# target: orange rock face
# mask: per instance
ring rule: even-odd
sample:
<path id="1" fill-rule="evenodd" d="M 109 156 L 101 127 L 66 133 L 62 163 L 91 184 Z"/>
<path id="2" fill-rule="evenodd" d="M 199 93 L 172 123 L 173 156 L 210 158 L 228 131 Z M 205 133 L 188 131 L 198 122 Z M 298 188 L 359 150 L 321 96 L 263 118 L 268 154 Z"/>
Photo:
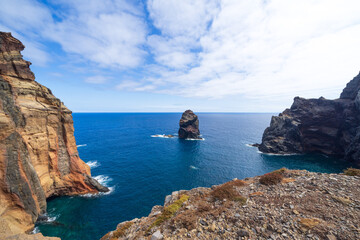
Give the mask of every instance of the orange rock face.
<path id="1" fill-rule="evenodd" d="M 74 131 L 71 111 L 65 107 L 63 103 L 52 94 L 51 90 L 34 81 L 35 78 L 29 67 L 31 63 L 23 59 L 20 53 L 24 48 L 23 44 L 8 33 L 0 32 L 0 216 L 0 220 L 6 221 L 12 233 L 20 233 L 32 229 L 37 218 L 46 211 L 46 199 L 53 196 L 83 194 L 88 193 L 96 193 L 100 191 L 109 191 L 106 187 L 101 186 L 96 180 L 90 177 L 90 168 L 79 157 L 74 136 Z"/>

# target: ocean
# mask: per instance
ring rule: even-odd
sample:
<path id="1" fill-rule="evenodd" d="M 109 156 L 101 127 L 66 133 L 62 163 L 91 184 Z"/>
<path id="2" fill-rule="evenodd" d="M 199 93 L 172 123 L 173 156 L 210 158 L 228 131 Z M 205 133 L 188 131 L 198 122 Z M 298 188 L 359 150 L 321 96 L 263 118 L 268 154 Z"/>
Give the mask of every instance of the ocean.
<path id="1" fill-rule="evenodd" d="M 208 187 L 237 178 L 241 179 L 263 174 L 284 167 L 291 169 L 305 169 L 318 172 L 337 173 L 350 166 L 338 159 L 318 154 L 279 156 L 260 154 L 256 148 L 247 146 L 252 143 L 260 143 L 263 131 L 270 123 L 272 114 L 264 113 L 198 113 L 201 134 L 204 139 L 195 141 L 172 138 L 153 137 L 157 134 L 176 134 L 181 113 L 73 113 L 76 140 L 80 157 L 92 167 L 92 175 L 111 189 L 111 193 L 96 195 L 87 195 L 79 197 L 59 197 L 48 201 L 48 211 L 49 221 L 36 225 L 35 231 L 40 231 L 46 236 L 55 236 L 60 237 L 64 240 L 97 240 L 110 231 L 115 229 L 118 223 L 148 215 L 153 205 L 162 205 L 165 197 L 173 191 L 198 187 Z"/>

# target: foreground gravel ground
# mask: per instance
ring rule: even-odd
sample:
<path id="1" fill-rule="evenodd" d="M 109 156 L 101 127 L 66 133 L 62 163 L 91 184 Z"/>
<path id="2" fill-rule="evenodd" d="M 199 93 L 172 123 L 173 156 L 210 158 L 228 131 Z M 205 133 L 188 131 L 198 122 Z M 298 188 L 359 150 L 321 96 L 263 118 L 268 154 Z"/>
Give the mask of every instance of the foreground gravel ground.
<path id="1" fill-rule="evenodd" d="M 281 175 L 281 179 L 275 179 L 275 182 L 266 182 L 260 183 L 261 176 L 239 180 L 234 180 L 224 184 L 210 188 L 198 188 L 187 191 L 177 191 L 166 197 L 164 206 L 155 206 L 148 217 L 120 223 L 116 230 L 105 235 L 101 240 L 112 239 L 149 239 L 153 240 L 164 239 L 277 239 L 327 239 L 331 240 L 342 239 L 360 239 L 360 177 L 337 174 L 331 174 L 315 173 L 302 170 L 288 170 L 282 169 L 275 174 Z"/>

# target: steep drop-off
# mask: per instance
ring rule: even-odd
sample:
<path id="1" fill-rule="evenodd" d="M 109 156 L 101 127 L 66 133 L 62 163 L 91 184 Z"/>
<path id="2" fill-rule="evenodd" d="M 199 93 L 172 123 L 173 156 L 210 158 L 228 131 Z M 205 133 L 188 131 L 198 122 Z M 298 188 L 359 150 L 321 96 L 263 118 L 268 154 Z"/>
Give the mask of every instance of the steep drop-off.
<path id="1" fill-rule="evenodd" d="M 262 138 L 262 142 L 259 146 L 259 150 L 266 153 L 286 154 L 289 153 L 310 153 L 317 152 L 341 157 L 360 166 L 360 95 L 359 91 L 360 87 L 360 74 L 350 81 L 341 94 L 340 99 L 328 100 L 322 97 L 318 99 L 307 99 L 296 97 L 290 109 L 287 109 L 278 116 L 273 116 L 269 127 L 265 130 Z"/>
<path id="2" fill-rule="evenodd" d="M 25 232 L 32 229 L 37 218 L 46 211 L 46 199 L 53 196 L 83 194 L 88 193 L 96 193 L 100 191 L 109 191 L 106 187 L 101 186 L 97 181 L 90 177 L 90 168 L 79 157 L 74 136 L 73 122 L 71 112 L 60 100 L 55 97 L 49 89 L 34 81 L 35 78 L 29 67 L 31 63 L 23 59 L 20 53 L 24 48 L 23 44 L 8 33 L 0 32 L 0 220 L 9 227 L 9 232 L 14 234 Z"/>

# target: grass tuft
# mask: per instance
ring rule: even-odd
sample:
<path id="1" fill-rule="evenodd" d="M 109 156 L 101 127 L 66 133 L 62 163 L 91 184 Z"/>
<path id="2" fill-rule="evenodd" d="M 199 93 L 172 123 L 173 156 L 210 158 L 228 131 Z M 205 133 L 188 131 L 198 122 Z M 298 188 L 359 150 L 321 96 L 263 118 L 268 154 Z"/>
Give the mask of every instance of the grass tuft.
<path id="1" fill-rule="evenodd" d="M 245 205 L 247 201 L 247 198 L 242 196 L 238 196 L 234 198 L 233 201 L 238 202 L 242 205 Z"/>
<path id="2" fill-rule="evenodd" d="M 240 197 L 241 197 L 238 192 L 233 188 L 236 187 L 241 187 L 246 185 L 246 182 L 245 182 L 241 180 L 234 180 L 229 182 L 228 182 L 219 186 L 218 186 L 210 193 L 214 200 L 221 200 L 226 199 L 231 200 L 235 200 L 235 198 Z"/>
<path id="3" fill-rule="evenodd" d="M 352 176 L 360 176 L 360 169 L 353 168 L 349 168 L 343 171 L 345 175 Z"/>
<path id="4" fill-rule="evenodd" d="M 283 175 L 281 173 L 277 172 L 273 172 L 265 174 L 264 175 L 260 177 L 259 182 L 264 185 L 274 185 L 280 183 L 283 179 Z"/>

